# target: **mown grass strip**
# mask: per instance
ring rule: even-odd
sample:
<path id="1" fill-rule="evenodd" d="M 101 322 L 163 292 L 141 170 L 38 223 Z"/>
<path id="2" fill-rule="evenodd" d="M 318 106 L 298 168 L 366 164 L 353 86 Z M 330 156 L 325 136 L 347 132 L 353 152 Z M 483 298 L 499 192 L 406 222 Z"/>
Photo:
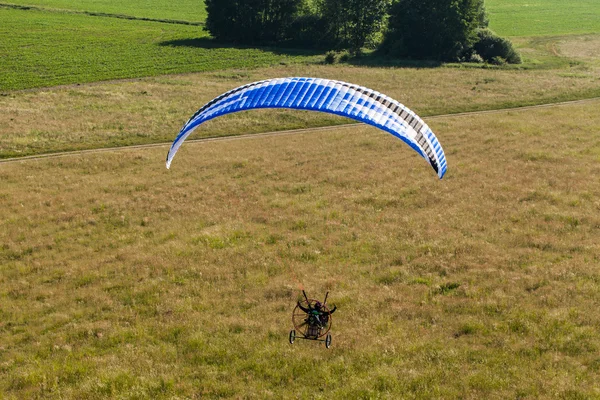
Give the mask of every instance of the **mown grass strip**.
<path id="1" fill-rule="evenodd" d="M 184 21 L 192 23 L 201 23 L 205 21 L 206 15 L 204 4 L 202 0 L 179 0 L 176 2 L 161 0 L 134 0 L 123 2 L 108 0 L 80 0 L 75 2 L 68 0 L 12 0 L 1 4 L 34 8 L 52 9 L 56 10 L 83 12 L 114 15 L 124 15 L 155 20 L 164 19 L 178 21 Z"/>
<path id="2" fill-rule="evenodd" d="M 81 14 L 91 16 L 105 17 L 129 20 L 136 20 L 154 22 L 176 24 L 199 26 L 203 26 L 204 22 L 194 22 L 178 20 L 162 19 L 139 17 L 121 14 L 115 14 L 99 12 L 85 11 L 77 11 L 62 9 L 55 9 L 32 6 L 23 6 L 12 4 L 0 3 L 0 8 L 11 8 L 21 10 L 29 10 L 47 12 L 67 13 L 74 14 Z"/>

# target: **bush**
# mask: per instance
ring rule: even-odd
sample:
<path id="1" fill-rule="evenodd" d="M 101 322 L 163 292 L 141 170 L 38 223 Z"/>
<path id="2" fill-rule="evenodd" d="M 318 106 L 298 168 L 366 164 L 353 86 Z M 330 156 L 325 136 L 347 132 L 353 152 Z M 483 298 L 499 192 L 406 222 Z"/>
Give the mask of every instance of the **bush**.
<path id="1" fill-rule="evenodd" d="M 328 51 L 325 56 L 325 63 L 328 64 L 333 64 L 335 63 L 337 58 L 337 54 L 333 51 Z"/>
<path id="2" fill-rule="evenodd" d="M 482 0 L 463 0 L 459 1 L 439 0 L 396 0 L 390 10 L 388 28 L 382 49 L 389 54 L 395 56 L 444 61 L 455 61 L 463 59 L 470 54 L 473 44 L 478 40 L 477 29 L 488 23 Z"/>
<path id="3" fill-rule="evenodd" d="M 476 53 L 472 53 L 468 61 L 472 63 L 483 63 L 484 61 L 482 57 L 478 54 Z"/>
<path id="4" fill-rule="evenodd" d="M 502 57 L 498 56 L 494 56 L 490 61 L 491 64 L 498 65 L 503 65 L 507 64 L 507 60 Z"/>
<path id="5" fill-rule="evenodd" d="M 489 29 L 481 29 L 477 31 L 478 41 L 474 44 L 473 48 L 485 61 L 499 65 L 498 63 L 504 61 L 504 63 L 519 64 L 522 62 L 520 55 L 514 48 L 510 41 L 499 36 Z"/>

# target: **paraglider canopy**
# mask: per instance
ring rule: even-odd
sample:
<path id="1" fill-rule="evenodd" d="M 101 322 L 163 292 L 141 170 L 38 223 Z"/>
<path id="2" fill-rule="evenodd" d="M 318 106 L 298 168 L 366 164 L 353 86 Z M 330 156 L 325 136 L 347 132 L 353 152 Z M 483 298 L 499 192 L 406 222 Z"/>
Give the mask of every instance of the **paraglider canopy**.
<path id="1" fill-rule="evenodd" d="M 316 78 L 291 77 L 271 79 L 255 82 L 236 88 L 217 97 L 199 109 L 186 123 L 174 141 L 167 156 L 166 165 L 169 169 L 174 156 L 185 139 L 202 123 L 222 115 L 246 110 L 262 108 L 285 108 L 324 112 L 347 117 L 376 127 L 389 133 L 402 140 L 423 157 L 433 168 L 441 180 L 447 169 L 446 159 L 442 148 L 435 135 L 420 117 L 399 102 L 374 90 L 345 82 Z"/>

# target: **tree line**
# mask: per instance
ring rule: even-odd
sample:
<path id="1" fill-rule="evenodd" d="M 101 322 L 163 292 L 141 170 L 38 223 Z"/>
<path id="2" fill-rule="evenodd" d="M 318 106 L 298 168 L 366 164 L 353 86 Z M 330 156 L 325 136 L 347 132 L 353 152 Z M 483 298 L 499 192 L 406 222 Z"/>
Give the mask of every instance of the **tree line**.
<path id="1" fill-rule="evenodd" d="M 329 50 L 348 50 L 353 55 L 359 55 L 364 48 L 377 49 L 381 54 L 391 57 L 425 60 L 506 63 L 520 63 L 521 59 L 509 40 L 500 37 L 488 28 L 488 19 L 483 0 L 205 0 L 207 15 L 205 29 L 217 40 L 238 44 L 269 45 L 292 47 L 317 48 Z"/>

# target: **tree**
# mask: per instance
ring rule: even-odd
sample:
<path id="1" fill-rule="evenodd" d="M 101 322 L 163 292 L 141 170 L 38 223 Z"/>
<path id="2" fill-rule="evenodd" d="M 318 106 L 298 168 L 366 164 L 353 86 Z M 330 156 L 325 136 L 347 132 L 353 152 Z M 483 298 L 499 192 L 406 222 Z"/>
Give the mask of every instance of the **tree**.
<path id="1" fill-rule="evenodd" d="M 214 37 L 220 40 L 238 43 L 278 42 L 286 39 L 286 34 L 300 7 L 302 0 L 205 0 L 206 9 L 208 14 L 205 29 Z"/>
<path id="2" fill-rule="evenodd" d="M 513 47 L 511 42 L 507 39 L 499 37 L 492 31 L 488 29 L 478 29 L 478 40 L 474 45 L 474 51 L 484 60 L 491 63 L 500 64 L 507 62 L 513 64 L 518 64 L 522 62 L 520 55 Z"/>
<path id="3" fill-rule="evenodd" d="M 388 30 L 384 43 L 384 50 L 395 56 L 446 61 L 454 61 L 460 59 L 470 52 L 473 46 L 478 41 L 477 32 L 478 28 L 487 26 L 487 18 L 482 0 L 396 0 L 390 10 Z"/>
<path id="4" fill-rule="evenodd" d="M 323 22 L 326 26 L 326 30 L 331 41 L 338 47 L 348 47 L 353 53 L 359 53 L 361 48 L 365 46 L 374 34 L 380 31 L 389 6 L 389 0 L 320 0 L 319 5 L 320 12 Z"/>
<path id="5" fill-rule="evenodd" d="M 349 27 L 348 34 L 348 38 L 350 46 L 350 50 L 356 53 L 364 46 L 374 33 L 379 32 L 382 27 L 384 18 L 386 15 L 390 4 L 388 0 L 347 0 L 348 13 L 347 15 Z"/>

